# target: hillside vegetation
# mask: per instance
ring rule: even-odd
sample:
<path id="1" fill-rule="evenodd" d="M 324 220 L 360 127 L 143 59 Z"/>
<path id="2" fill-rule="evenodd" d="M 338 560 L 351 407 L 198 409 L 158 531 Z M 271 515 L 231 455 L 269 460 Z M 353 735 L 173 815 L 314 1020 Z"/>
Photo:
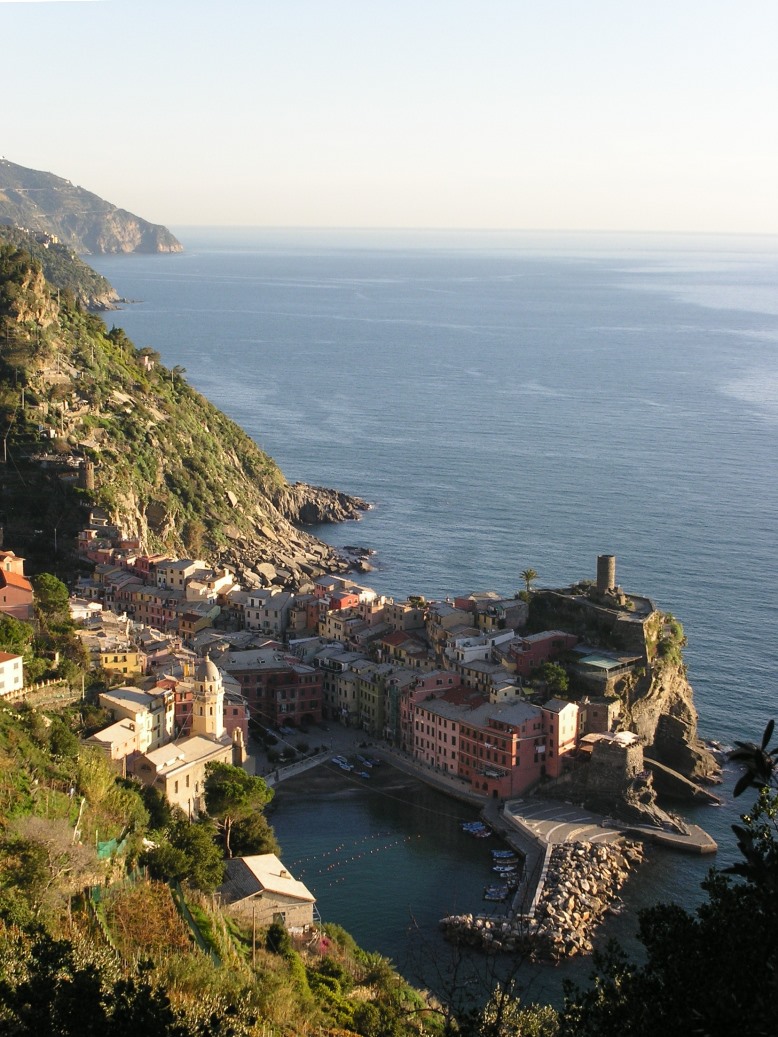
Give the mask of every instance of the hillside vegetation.
<path id="1" fill-rule="evenodd" d="M 140 537 L 145 547 L 225 561 L 245 570 L 266 563 L 282 573 L 276 582 L 292 585 L 328 570 L 344 569 L 346 563 L 330 548 L 292 525 L 311 496 L 336 505 L 327 518 L 353 517 L 364 503 L 327 491 L 288 486 L 280 469 L 240 428 L 187 383 L 183 368 L 166 369 L 152 349 L 137 349 L 119 328 L 108 329 L 101 318 L 86 310 L 70 286 L 47 281 L 41 263 L 16 242 L 0 246 L 0 415 L 3 431 L 3 523 L 6 540 L 38 566 L 48 567 L 52 548 L 61 555 L 84 522 L 86 505 L 102 506 L 127 535 Z M 87 460 L 94 463 L 95 487 L 87 491 L 83 474 Z"/>
<path id="2" fill-rule="evenodd" d="M 29 709 L 19 713 L 0 709 L 0 1021 L 0 1033 L 22 1035 L 146 1034 L 185 1037 L 354 1033 L 364 1035 L 394 1034 L 400 1037 L 441 1032 L 437 1006 L 404 982 L 385 958 L 362 951 L 336 924 L 296 942 L 278 925 L 252 932 L 220 912 L 210 894 L 221 879 L 223 868 L 215 824 L 206 818 L 193 824 L 169 809 L 156 793 L 115 776 L 100 752 L 81 749 L 77 737 L 85 719 L 76 712 L 47 716 Z"/>
<path id="3" fill-rule="evenodd" d="M 47 235 L 38 234 L 0 223 L 0 242 L 28 252 L 40 265 L 45 278 L 61 292 L 68 292 L 83 308 L 94 310 L 112 309 L 119 300 L 118 294 L 109 282 L 79 258 L 71 248 L 64 244 L 52 242 Z"/>
<path id="4" fill-rule="evenodd" d="M 0 222 L 39 233 L 43 232 L 56 238 L 63 244 L 81 253 L 150 252 L 181 252 L 183 247 L 167 228 L 153 224 L 106 201 L 95 194 L 51 173 L 30 169 L 2 159 L 0 163 Z"/>

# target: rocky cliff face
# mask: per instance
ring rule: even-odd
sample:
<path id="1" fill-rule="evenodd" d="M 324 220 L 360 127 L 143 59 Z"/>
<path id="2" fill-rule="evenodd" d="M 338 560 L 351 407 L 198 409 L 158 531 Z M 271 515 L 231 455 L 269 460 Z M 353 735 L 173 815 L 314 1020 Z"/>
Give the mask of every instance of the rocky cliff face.
<path id="1" fill-rule="evenodd" d="M 166 227 L 153 224 L 106 201 L 95 194 L 50 173 L 27 168 L 2 159 L 0 163 L 2 186 L 0 190 L 0 222 L 39 233 L 44 232 L 78 252 L 85 253 L 147 252 L 181 252 L 183 247 Z"/>
<path id="2" fill-rule="evenodd" d="M 67 246 L 53 242 L 49 235 L 26 231 L 0 223 L 0 247 L 9 246 L 32 257 L 40 266 L 44 276 L 51 286 L 56 286 L 56 292 L 50 292 L 52 299 L 56 293 L 70 295 L 84 308 L 92 310 L 112 310 L 121 298 L 110 283 L 85 263 Z M 44 286 L 40 283 L 35 287 L 38 298 L 43 299 L 45 295 Z M 55 315 L 55 306 L 50 302 L 48 308 Z"/>
<path id="3" fill-rule="evenodd" d="M 189 545 L 197 555 L 203 555 L 219 566 L 229 566 L 236 574 L 240 583 L 248 589 L 268 588 L 305 589 L 315 577 L 327 573 L 349 571 L 353 561 L 299 527 L 300 515 L 293 509 L 286 515 L 260 492 L 239 498 L 229 490 L 224 504 L 233 510 L 234 522 L 227 516 L 220 528 L 221 540 L 218 545 L 206 542 Z M 127 535 L 139 538 L 145 544 L 152 542 L 171 545 L 179 550 L 181 526 L 179 513 L 169 500 L 147 499 L 128 488 L 116 497 L 112 517 Z M 298 483 L 278 491 L 283 499 L 288 488 L 292 500 L 304 500 L 311 514 L 315 513 L 322 524 L 352 519 L 367 505 L 362 501 L 334 490 Z M 339 502 L 336 510 L 332 505 L 333 500 Z"/>
<path id="4" fill-rule="evenodd" d="M 237 572 L 243 585 L 251 588 L 274 587 L 305 589 L 316 576 L 331 572 L 345 572 L 351 568 L 351 562 L 336 550 L 300 528 L 267 501 L 262 508 L 252 532 L 248 535 L 226 527 L 225 532 L 233 537 L 228 548 L 220 550 L 219 563 L 229 565 Z M 309 497 L 309 507 L 321 514 L 327 510 L 330 499 L 338 491 L 322 489 L 319 503 L 317 503 L 317 488 L 305 486 Z M 357 502 L 350 506 L 346 497 L 341 518 L 323 519 L 319 521 L 337 521 L 352 517 L 346 512 L 356 510 Z"/>
<path id="5" fill-rule="evenodd" d="M 69 217 L 66 225 L 73 239 L 77 240 L 81 246 L 78 250 L 95 254 L 140 252 L 141 253 L 177 253 L 183 251 L 183 247 L 165 226 L 152 224 L 124 210 L 113 208 L 102 214 L 100 220 L 85 225 Z"/>
<path id="6" fill-rule="evenodd" d="M 637 680 L 634 685 L 623 689 L 623 726 L 637 734 L 646 747 L 646 755 L 692 779 L 717 780 L 720 770 L 718 763 L 699 738 L 697 732 L 698 715 L 694 703 L 693 691 L 682 664 L 656 660 L 646 676 Z"/>
<path id="7" fill-rule="evenodd" d="M 291 485 L 284 485 L 273 495 L 272 503 L 284 518 L 296 525 L 316 525 L 360 518 L 360 512 L 368 510 L 371 506 L 368 502 L 339 491 L 297 482 Z"/>
<path id="8" fill-rule="evenodd" d="M 48 293 L 45 279 L 41 271 L 27 268 L 21 275 L 17 292 L 9 299 L 6 310 L 6 315 L 9 321 L 22 326 L 28 325 L 43 329 L 49 327 L 57 320 L 58 308 Z"/>

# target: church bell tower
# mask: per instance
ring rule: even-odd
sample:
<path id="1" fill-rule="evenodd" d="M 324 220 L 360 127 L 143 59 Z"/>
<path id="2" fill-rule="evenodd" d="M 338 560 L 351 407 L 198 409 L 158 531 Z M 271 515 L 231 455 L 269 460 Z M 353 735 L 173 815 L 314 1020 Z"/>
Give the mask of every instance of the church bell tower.
<path id="1" fill-rule="evenodd" d="M 222 677 L 212 659 L 208 658 L 197 665 L 195 671 L 193 705 L 192 734 L 220 740 L 225 732 L 223 717 L 224 694 Z"/>

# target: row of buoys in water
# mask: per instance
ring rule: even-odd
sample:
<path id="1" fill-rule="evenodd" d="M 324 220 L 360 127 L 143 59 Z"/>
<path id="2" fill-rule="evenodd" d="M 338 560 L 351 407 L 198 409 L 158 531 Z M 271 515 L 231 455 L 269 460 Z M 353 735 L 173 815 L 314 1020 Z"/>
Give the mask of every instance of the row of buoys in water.
<path id="1" fill-rule="evenodd" d="M 384 851 L 396 848 L 416 838 L 421 838 L 421 835 L 414 836 L 410 835 L 390 843 L 354 854 L 348 857 L 342 857 L 337 860 L 314 872 L 315 875 L 323 875 L 332 870 L 348 864 L 356 862 L 365 858 L 371 855 L 380 853 Z M 306 873 L 306 869 L 302 869 L 297 873 L 301 879 Z M 321 854 L 322 858 L 330 854 Z M 316 858 L 308 858 L 310 860 L 316 860 Z"/>
<path id="2" fill-rule="evenodd" d="M 291 862 L 291 867 L 296 867 L 308 861 L 317 859 L 339 853 L 346 847 L 346 842 L 333 848 L 320 852 L 322 853 L 302 856 L 295 859 Z M 353 842 L 353 846 L 372 840 L 385 838 L 393 834 L 390 830 L 389 832 L 373 833 Z"/>

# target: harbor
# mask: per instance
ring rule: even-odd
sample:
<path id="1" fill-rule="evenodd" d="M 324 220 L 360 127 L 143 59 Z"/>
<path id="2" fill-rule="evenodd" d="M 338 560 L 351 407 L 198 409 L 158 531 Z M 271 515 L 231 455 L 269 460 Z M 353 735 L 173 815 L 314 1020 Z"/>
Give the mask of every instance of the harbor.
<path id="1" fill-rule="evenodd" d="M 462 870 L 471 876 L 469 893 L 461 887 L 451 893 L 461 906 L 453 912 L 444 911 L 434 920 L 428 916 L 426 926 L 456 919 L 442 929 L 457 930 L 458 939 L 470 946 L 515 952 L 531 933 L 540 937 L 540 956 L 546 960 L 590 953 L 596 941 L 596 929 L 624 910 L 618 891 L 644 860 L 643 845 L 657 844 L 695 856 L 716 852 L 716 844 L 699 826 L 687 825 L 687 836 L 651 828 L 625 825 L 568 803 L 525 797 L 501 803 L 476 795 L 459 779 L 436 772 L 383 745 L 365 743 L 357 731 L 339 728 L 325 732 L 328 743 L 317 756 L 268 774 L 267 781 L 277 789 L 280 815 L 296 796 L 331 799 L 341 806 L 359 791 L 389 794 L 410 804 L 419 797 L 412 791 L 421 783 L 444 794 L 449 804 L 446 852 L 462 858 Z M 382 761 L 363 778 L 341 766 L 343 759 L 362 767 L 357 757 Z M 522 863 L 511 875 L 496 873 L 496 853 Z M 389 841 L 373 847 L 367 867 L 372 875 L 378 854 L 397 845 Z M 342 876 L 333 880 L 334 867 L 323 874 L 324 882 L 353 881 Z M 443 853 L 436 821 L 433 835 Z M 421 833 L 408 832 L 404 837 L 411 841 Z M 347 858 L 358 863 L 359 852 Z M 575 887 L 579 878 L 589 886 Z M 350 829 L 345 820 L 339 832 Z"/>

